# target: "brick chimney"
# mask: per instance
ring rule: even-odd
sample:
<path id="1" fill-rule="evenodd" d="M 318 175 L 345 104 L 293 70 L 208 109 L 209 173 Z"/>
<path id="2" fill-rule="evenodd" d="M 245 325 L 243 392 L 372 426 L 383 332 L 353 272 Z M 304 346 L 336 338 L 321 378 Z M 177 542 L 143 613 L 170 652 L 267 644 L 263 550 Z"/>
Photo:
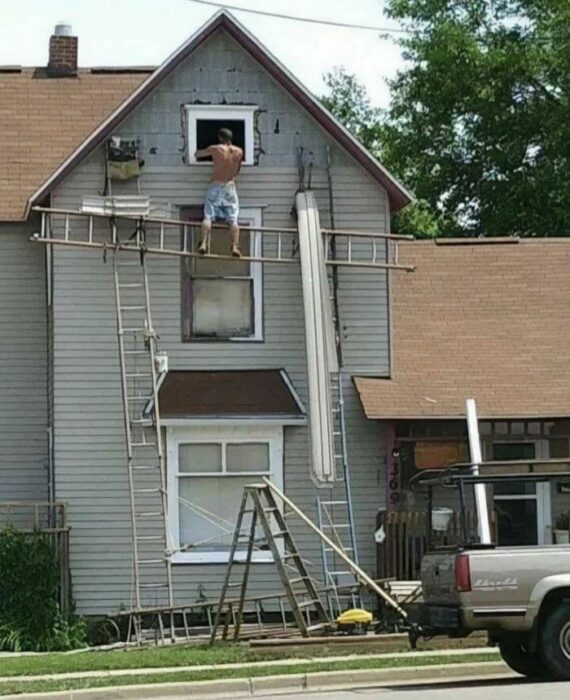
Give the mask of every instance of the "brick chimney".
<path id="1" fill-rule="evenodd" d="M 54 34 L 50 37 L 49 48 L 49 60 L 47 70 L 49 76 L 56 77 L 76 76 L 78 67 L 78 38 L 72 35 L 72 27 L 67 24 L 61 23 L 55 26 Z"/>

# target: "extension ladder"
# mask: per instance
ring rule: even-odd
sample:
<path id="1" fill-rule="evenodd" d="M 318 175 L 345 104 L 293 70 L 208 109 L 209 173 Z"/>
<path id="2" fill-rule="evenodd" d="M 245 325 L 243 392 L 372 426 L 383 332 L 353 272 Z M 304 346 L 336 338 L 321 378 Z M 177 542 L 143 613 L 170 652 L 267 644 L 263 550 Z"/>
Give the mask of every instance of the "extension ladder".
<path id="1" fill-rule="evenodd" d="M 264 546 L 269 546 L 296 626 L 304 638 L 316 631 L 326 630 L 331 627 L 331 621 L 303 559 L 296 546 L 280 509 L 269 486 L 265 484 L 252 484 L 245 487 L 238 515 L 225 576 L 211 634 L 211 643 L 216 641 L 218 630 L 223 619 L 222 639 L 228 639 L 229 629 L 233 624 L 233 639 L 238 640 L 245 611 L 246 595 L 254 548 L 260 539 L 260 529 Z M 244 565 L 243 574 L 240 581 L 232 581 L 235 565 Z M 239 598 L 227 599 L 228 590 L 239 589 Z M 239 545 L 246 545 L 245 558 L 237 557 Z"/>
<path id="2" fill-rule="evenodd" d="M 147 265 L 144 252 L 137 256 L 116 250 L 113 259 L 119 355 L 126 443 L 132 538 L 134 596 L 135 610 L 162 605 L 173 606 L 172 577 L 171 573 L 165 466 L 158 401 L 159 377 L 156 363 L 158 338 L 152 323 Z"/>
<path id="3" fill-rule="evenodd" d="M 346 433 L 342 376 L 340 372 L 330 372 L 330 388 L 332 408 L 335 472 L 337 476 L 337 484 L 324 495 L 320 493 L 317 498 L 318 527 L 358 565 L 358 558 L 353 509 L 351 495 L 350 476 L 346 443 Z M 353 572 L 349 570 L 331 547 L 321 540 L 321 548 L 325 583 L 333 593 L 329 596 L 331 613 L 335 617 L 347 608 L 360 606 L 359 581 Z"/>

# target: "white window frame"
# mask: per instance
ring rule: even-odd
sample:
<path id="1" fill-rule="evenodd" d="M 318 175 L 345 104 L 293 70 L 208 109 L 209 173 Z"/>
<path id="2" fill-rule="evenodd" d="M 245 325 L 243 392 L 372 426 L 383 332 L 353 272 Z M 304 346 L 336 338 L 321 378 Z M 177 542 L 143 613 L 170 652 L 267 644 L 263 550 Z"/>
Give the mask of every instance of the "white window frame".
<path id="1" fill-rule="evenodd" d="M 198 161 L 195 156 L 197 149 L 197 120 L 244 120 L 244 159 L 241 165 L 250 166 L 254 165 L 254 115 L 257 109 L 257 105 L 198 105 L 186 104 L 185 108 L 186 120 L 186 131 L 188 147 L 188 164 L 193 165 L 204 165 L 211 166 L 210 161 Z"/>
<path id="2" fill-rule="evenodd" d="M 183 444 L 218 443 L 240 443 L 263 442 L 269 444 L 269 459 L 270 463 L 269 474 L 263 472 L 279 489 L 283 490 L 283 425 L 263 425 L 258 422 L 251 425 L 213 421 L 211 425 L 193 425 L 189 423 L 185 425 L 168 426 L 166 430 L 167 454 L 167 482 L 170 535 L 176 550 L 180 545 L 178 483 L 181 477 L 178 464 L 179 446 Z M 205 552 L 176 552 L 171 555 L 171 563 L 176 564 L 227 564 L 230 552 L 221 550 Z M 259 563 L 272 563 L 274 560 L 271 551 L 253 551 L 252 561 Z M 207 474 L 213 478 L 227 478 L 248 476 L 243 472 L 222 474 Z M 260 473 L 251 473 L 253 483 L 260 480 Z M 236 557 L 237 561 L 245 559 L 245 552 L 240 552 Z M 192 479 L 191 475 L 184 473 L 183 478 Z"/>
<path id="3" fill-rule="evenodd" d="M 254 327 L 252 335 L 245 337 L 211 338 L 204 336 L 194 336 L 190 327 L 191 342 L 259 342 L 264 340 L 263 317 L 263 266 L 261 262 L 250 262 L 250 276 L 253 282 Z M 250 226 L 257 228 L 262 227 L 262 207 L 245 207 L 240 209 L 239 218 L 240 226 Z M 253 230 L 249 232 L 250 238 L 250 249 L 249 256 L 254 257 L 262 257 L 262 238 L 260 230 Z"/>

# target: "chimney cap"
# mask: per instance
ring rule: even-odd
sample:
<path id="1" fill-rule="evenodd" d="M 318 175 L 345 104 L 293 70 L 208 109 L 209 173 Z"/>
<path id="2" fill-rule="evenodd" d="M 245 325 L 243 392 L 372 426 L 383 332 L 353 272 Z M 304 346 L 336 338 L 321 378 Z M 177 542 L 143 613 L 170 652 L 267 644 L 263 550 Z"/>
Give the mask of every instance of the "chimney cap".
<path id="1" fill-rule="evenodd" d="M 55 25 L 54 36 L 73 36 L 72 29 L 72 25 L 65 22 L 61 22 Z"/>

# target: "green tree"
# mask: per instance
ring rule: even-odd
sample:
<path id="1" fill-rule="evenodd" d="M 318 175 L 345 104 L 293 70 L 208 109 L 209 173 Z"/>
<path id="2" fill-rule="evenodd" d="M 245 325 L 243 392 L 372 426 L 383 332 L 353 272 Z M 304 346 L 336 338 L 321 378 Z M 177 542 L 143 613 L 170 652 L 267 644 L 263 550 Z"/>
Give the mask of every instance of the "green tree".
<path id="1" fill-rule="evenodd" d="M 365 88 L 355 77 L 340 66 L 324 76 L 327 93 L 321 100 L 327 108 L 366 148 L 397 176 L 400 175 L 398 164 L 389 162 L 383 148 L 383 141 L 385 137 L 385 129 L 381 110 L 372 106 Z M 410 234 L 420 237 L 434 237 L 442 234 L 442 222 L 434 209 L 423 199 L 409 205 L 394 217 L 393 228 L 395 232 Z"/>
<path id="2" fill-rule="evenodd" d="M 391 83 L 392 104 L 381 136 L 383 161 L 424 201 L 441 212 L 443 230 L 473 235 L 494 235 L 553 236 L 570 234 L 570 98 L 570 1 L 563 0 L 388 0 L 387 13 L 411 31 L 401 42 L 407 65 Z"/>

